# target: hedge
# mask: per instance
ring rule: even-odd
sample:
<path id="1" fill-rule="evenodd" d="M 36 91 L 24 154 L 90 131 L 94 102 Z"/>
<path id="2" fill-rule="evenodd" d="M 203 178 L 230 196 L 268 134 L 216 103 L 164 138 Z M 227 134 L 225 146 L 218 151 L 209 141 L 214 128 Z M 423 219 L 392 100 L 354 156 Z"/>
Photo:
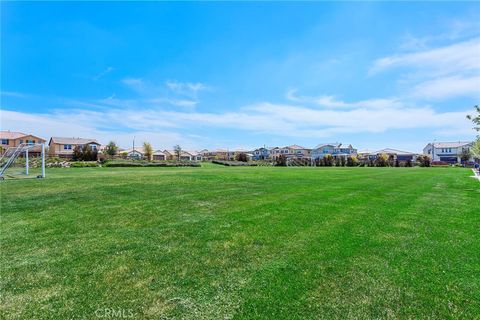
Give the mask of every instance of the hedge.
<path id="1" fill-rule="evenodd" d="M 192 162 L 125 162 L 113 161 L 111 162 L 107 162 L 103 165 L 106 167 L 198 167 L 202 166 L 198 163 Z"/>
<path id="2" fill-rule="evenodd" d="M 249 162 L 233 161 L 214 160 L 213 159 L 212 163 L 227 166 L 258 166 L 256 165 L 258 164 Z"/>

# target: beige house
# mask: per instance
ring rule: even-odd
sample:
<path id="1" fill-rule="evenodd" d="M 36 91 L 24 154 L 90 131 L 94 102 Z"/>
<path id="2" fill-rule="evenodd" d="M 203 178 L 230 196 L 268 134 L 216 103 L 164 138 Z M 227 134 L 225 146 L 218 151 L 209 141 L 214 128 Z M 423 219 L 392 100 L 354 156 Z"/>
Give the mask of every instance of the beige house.
<path id="1" fill-rule="evenodd" d="M 1 146 L 0 152 L 3 153 L 7 149 L 11 147 L 17 147 L 21 144 L 27 143 L 28 144 L 39 144 L 47 142 L 45 139 L 29 134 L 18 132 L 4 131 L 0 131 L 0 148 Z M 30 150 L 29 151 L 30 154 L 37 155 L 41 153 L 41 145 Z"/>
<path id="2" fill-rule="evenodd" d="M 76 138 L 56 137 L 51 137 L 49 143 L 49 147 L 48 154 L 51 156 L 63 158 L 71 158 L 73 155 L 73 151 L 76 146 L 80 146 L 89 145 L 94 151 L 98 151 L 100 144 L 97 140 L 93 139 Z"/>

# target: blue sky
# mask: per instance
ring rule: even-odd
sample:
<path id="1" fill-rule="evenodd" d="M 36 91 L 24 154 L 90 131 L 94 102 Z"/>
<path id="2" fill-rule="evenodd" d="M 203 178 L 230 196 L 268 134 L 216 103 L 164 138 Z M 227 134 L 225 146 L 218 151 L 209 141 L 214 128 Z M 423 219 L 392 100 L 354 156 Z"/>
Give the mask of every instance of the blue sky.
<path id="1" fill-rule="evenodd" d="M 157 149 L 170 148 L 177 143 L 187 149 L 244 148 L 297 144 L 312 147 L 320 143 L 337 141 L 352 144 L 359 149 L 395 148 L 416 151 L 432 140 L 456 141 L 473 139 L 475 134 L 465 117 L 480 100 L 480 2 L 450 3 L 325 2 L 315 3 L 232 2 L 168 3 L 142 2 L 31 3 L 1 2 L 1 129 L 28 132 L 47 138 L 51 136 L 75 136 L 98 139 L 103 143 L 113 140 L 127 148 L 135 135 L 137 143 L 148 140 Z"/>

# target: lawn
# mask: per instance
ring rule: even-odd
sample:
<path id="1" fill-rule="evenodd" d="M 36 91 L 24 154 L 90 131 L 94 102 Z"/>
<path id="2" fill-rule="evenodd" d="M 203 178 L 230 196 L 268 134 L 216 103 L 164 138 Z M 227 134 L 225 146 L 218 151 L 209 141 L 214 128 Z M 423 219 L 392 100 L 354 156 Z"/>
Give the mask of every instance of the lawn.
<path id="1" fill-rule="evenodd" d="M 200 168 L 90 168 L 48 169 L 46 179 L 9 180 L 0 183 L 1 201 L 1 319 L 92 319 L 123 316 L 138 319 L 283 319 L 470 319 L 480 318 L 480 183 L 470 177 L 471 171 L 458 168 L 309 168 L 228 167 L 210 165 Z"/>

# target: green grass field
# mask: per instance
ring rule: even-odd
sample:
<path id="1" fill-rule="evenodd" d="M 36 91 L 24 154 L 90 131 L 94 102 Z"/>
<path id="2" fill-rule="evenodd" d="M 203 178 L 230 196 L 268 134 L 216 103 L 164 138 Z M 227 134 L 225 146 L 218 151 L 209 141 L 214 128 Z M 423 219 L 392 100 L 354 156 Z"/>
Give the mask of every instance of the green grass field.
<path id="1" fill-rule="evenodd" d="M 480 317 L 480 183 L 469 177 L 472 171 L 456 168 L 322 168 L 225 167 L 209 165 L 201 168 L 99 168 L 49 169 L 45 180 L 11 180 L 0 183 L 1 199 L 1 319 L 96 319 L 113 310 L 138 319 L 473 319 Z"/>

